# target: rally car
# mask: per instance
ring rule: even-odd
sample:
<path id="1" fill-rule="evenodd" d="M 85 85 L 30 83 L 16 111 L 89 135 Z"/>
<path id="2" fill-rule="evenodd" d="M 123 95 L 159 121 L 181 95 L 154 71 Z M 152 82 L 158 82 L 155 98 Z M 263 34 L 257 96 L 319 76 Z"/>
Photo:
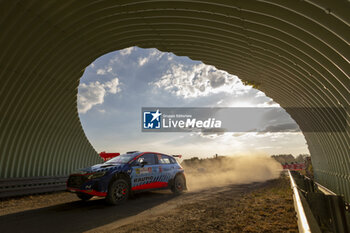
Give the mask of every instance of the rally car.
<path id="1" fill-rule="evenodd" d="M 67 183 L 67 190 L 76 193 L 79 198 L 86 201 L 95 196 L 105 197 L 107 202 L 115 205 L 126 201 L 130 195 L 136 192 L 163 189 L 170 189 L 175 193 L 181 193 L 187 189 L 184 171 L 173 156 L 166 155 L 161 153 L 151 152 L 137 152 L 133 151 L 118 156 L 109 160 L 104 163 L 95 165 L 81 170 L 69 176 Z"/>

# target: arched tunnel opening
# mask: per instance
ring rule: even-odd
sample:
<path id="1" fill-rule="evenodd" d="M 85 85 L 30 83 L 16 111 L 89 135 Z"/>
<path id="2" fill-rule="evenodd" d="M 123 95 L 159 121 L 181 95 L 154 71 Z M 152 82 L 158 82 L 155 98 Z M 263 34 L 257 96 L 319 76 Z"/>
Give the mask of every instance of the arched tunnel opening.
<path id="1" fill-rule="evenodd" d="M 260 129 L 254 129 L 254 122 L 241 122 L 240 124 L 252 124 L 248 132 L 226 132 L 224 128 L 211 132 L 199 132 L 193 131 L 172 133 L 142 132 L 140 125 L 140 110 L 145 106 L 197 108 L 195 107 L 236 107 L 240 108 L 249 107 L 270 107 L 281 108 L 273 100 L 260 91 L 248 85 L 244 85 L 238 77 L 204 64 L 198 61 L 193 61 L 186 57 L 178 57 L 171 53 L 163 53 L 156 49 L 143 49 L 136 47 L 131 47 L 126 49 L 110 53 L 99 58 L 86 68 L 78 89 L 78 112 L 84 130 L 88 139 L 97 152 L 108 151 L 123 152 L 142 149 L 142 151 L 163 151 L 169 154 L 183 154 L 187 159 L 191 156 L 210 157 L 216 154 L 224 155 L 261 154 L 286 154 L 290 153 L 296 156 L 303 154 L 309 154 L 305 140 L 297 125 L 287 113 L 275 116 L 270 113 L 270 119 L 264 119 Z M 265 128 L 279 127 L 277 132 L 265 132 Z M 232 113 L 231 120 L 241 120 Z"/>
<path id="2" fill-rule="evenodd" d="M 169 154 L 181 154 L 180 162 L 186 171 L 188 188 L 193 191 L 210 187 L 239 183 L 247 183 L 272 179 L 278 177 L 282 166 L 270 157 L 279 158 L 281 164 L 303 163 L 309 153 L 304 136 L 298 126 L 280 106 L 260 91 L 249 85 L 244 85 L 238 77 L 186 57 L 178 57 L 171 53 L 163 53 L 156 49 L 144 49 L 136 47 L 130 47 L 125 49 L 107 54 L 97 59 L 86 68 L 78 89 L 78 111 L 82 125 L 88 139 L 98 153 L 104 151 L 123 154 L 129 151 L 154 151 Z M 238 125 L 247 124 L 247 132 L 235 132 L 235 127 L 204 130 L 190 130 L 179 132 L 169 132 L 165 131 L 145 132 L 140 129 L 140 111 L 145 106 L 154 106 L 170 108 L 176 115 L 178 106 L 186 108 L 187 117 L 170 117 L 169 120 L 196 119 L 191 113 L 202 107 L 212 108 L 205 114 L 215 116 L 216 108 L 237 108 L 237 112 L 248 107 L 252 109 L 243 119 L 231 112 L 225 111 L 230 121 L 241 121 Z M 248 114 L 259 114 L 259 109 L 255 112 L 254 108 L 267 108 L 267 113 L 260 117 L 258 126 Z M 215 161 L 207 158 L 222 158 Z M 169 127 L 165 121 L 163 127 Z M 279 110 L 271 111 L 273 107 Z M 162 111 L 163 115 L 167 113 Z"/>
<path id="3" fill-rule="evenodd" d="M 304 110 L 289 113 L 303 132 L 311 155 L 315 181 L 350 201 L 349 153 L 350 149 L 350 114 L 349 15 L 349 2 L 341 0 L 333 1 L 242 1 L 143 1 L 72 1 L 66 2 L 33 0 L 29 1 L 0 1 L 0 47 L 2 52 L 0 56 L 0 110 L 1 114 L 0 133 L 0 177 L 3 183 L 23 179 L 38 184 L 45 176 L 48 184 L 55 183 L 55 177 L 65 176 L 75 169 L 96 163 L 100 160 L 85 134 L 80 122 L 76 103 L 79 81 L 86 67 L 103 54 L 129 47 L 152 48 L 197 60 L 237 76 L 245 82 L 255 86 L 286 109 L 297 106 Z M 333 113 L 333 109 L 343 109 L 343 120 Z M 315 126 L 316 132 L 307 132 L 309 125 Z M 331 114 L 326 114 L 321 108 L 328 108 Z"/>

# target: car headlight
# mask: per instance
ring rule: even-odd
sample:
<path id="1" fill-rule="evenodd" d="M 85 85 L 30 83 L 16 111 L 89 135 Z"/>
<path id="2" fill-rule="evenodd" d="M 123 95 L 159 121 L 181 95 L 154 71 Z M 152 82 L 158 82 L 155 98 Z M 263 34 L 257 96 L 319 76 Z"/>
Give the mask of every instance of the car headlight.
<path id="1" fill-rule="evenodd" d="M 87 179 L 94 179 L 102 177 L 107 173 L 105 172 L 98 172 L 90 174 L 87 176 Z"/>

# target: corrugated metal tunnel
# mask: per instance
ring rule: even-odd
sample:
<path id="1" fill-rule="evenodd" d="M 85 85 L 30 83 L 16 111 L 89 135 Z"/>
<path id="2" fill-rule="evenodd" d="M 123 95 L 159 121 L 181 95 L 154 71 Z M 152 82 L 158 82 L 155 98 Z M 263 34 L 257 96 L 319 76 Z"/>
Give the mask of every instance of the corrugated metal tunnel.
<path id="1" fill-rule="evenodd" d="M 252 83 L 283 107 L 340 107 L 346 109 L 346 131 L 328 132 L 328 128 L 338 128 L 337 121 L 330 116 L 324 116 L 324 121 L 316 125 L 322 132 L 304 133 L 311 155 L 317 181 L 337 193 L 345 195 L 345 200 L 350 201 L 350 77 L 350 46 L 350 2 L 345 0 L 306 0 L 302 1 L 280 0 L 173 1 L 89 0 L 84 1 L 32 0 L 28 1 L 2 0 L 0 4 L 0 100 L 0 155 L 0 178 L 47 176 L 65 175 L 75 169 L 101 161 L 96 152 L 87 139 L 81 126 L 77 110 L 77 88 L 85 67 L 100 56 L 106 53 L 132 46 L 154 48 L 199 60 L 238 76 L 243 80 Z M 309 112 L 307 110 L 290 114 L 302 129 L 313 123 L 313 119 L 322 112 Z"/>

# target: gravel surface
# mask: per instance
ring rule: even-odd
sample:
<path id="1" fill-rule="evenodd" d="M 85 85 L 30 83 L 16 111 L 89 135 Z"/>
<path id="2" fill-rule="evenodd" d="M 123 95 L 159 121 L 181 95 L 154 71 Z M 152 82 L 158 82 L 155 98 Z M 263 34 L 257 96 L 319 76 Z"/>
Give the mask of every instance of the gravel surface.
<path id="1" fill-rule="evenodd" d="M 0 208 L 0 228 L 2 233 L 11 232 L 95 232 L 297 232 L 297 223 L 293 206 L 292 195 L 288 180 L 284 178 L 264 182 L 238 185 L 229 185 L 193 192 L 188 192 L 182 195 L 174 195 L 169 191 L 150 192 L 138 194 L 127 202 L 119 206 L 107 206 L 102 198 L 96 198 L 87 202 L 79 201 L 75 195 L 65 192 L 8 199 L 1 200 Z"/>
<path id="2" fill-rule="evenodd" d="M 288 180 L 280 179 L 266 182 L 253 185 L 241 186 L 242 189 L 232 187 L 225 190 L 219 190 L 211 195 L 208 199 L 196 201 L 192 203 L 184 204 L 164 215 L 116 228 L 110 228 L 107 232 L 298 232 L 297 221 L 293 205 L 292 194 Z"/>

